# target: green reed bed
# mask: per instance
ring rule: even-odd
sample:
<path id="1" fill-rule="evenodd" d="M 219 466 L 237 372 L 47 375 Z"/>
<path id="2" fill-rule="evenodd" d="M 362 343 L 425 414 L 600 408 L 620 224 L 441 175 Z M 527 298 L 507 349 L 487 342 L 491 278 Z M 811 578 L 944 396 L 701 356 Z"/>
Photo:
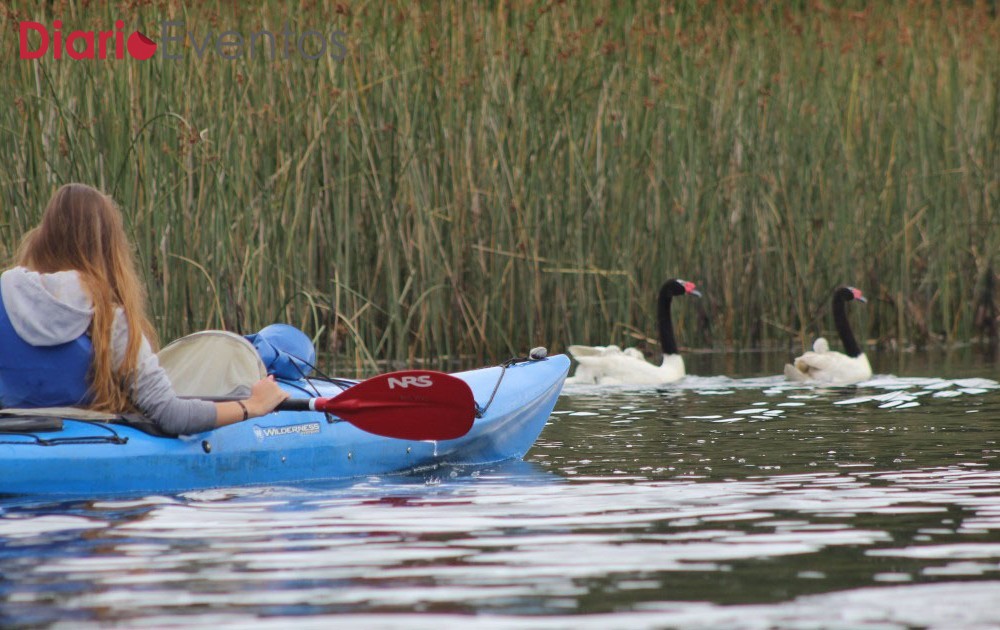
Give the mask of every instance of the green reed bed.
<path id="1" fill-rule="evenodd" d="M 271 2 L 251 9 L 230 3 L 53 3 L 48 9 L 16 1 L 3 20 L 0 101 L 0 259 L 7 260 L 57 184 L 75 179 L 111 192 L 126 211 L 149 284 L 151 308 L 164 339 L 209 326 L 248 332 L 278 319 L 305 327 L 335 369 L 371 370 L 379 360 L 407 363 L 445 357 L 476 364 L 542 344 L 559 351 L 570 343 L 634 343 L 655 334 L 654 294 L 663 278 L 677 275 L 698 283 L 706 299 L 684 302 L 675 310 L 683 344 L 694 347 L 801 346 L 817 331 L 831 331 L 827 300 L 836 283 L 854 283 L 873 299 L 853 315 L 867 339 L 903 344 L 969 341 L 995 331 L 997 297 L 991 293 L 1000 245 L 1000 28 L 994 3 L 894 2 L 831 8 L 819 3 L 680 2 L 676 3 L 379 3 Z M 70 29 L 108 29 L 117 17 L 159 39 L 161 20 L 183 20 L 197 38 L 228 30 L 343 31 L 346 56 L 309 60 L 260 54 L 229 61 L 210 51 L 199 59 L 189 43 L 182 60 L 21 60 L 16 57 L 19 19 L 50 23 L 57 17 Z"/>

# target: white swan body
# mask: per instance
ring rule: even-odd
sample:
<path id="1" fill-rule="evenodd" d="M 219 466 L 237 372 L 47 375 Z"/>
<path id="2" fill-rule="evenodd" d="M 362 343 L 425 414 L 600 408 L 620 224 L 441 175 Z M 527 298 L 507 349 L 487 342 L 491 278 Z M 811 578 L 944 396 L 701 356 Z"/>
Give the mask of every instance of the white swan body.
<path id="1" fill-rule="evenodd" d="M 701 297 L 693 283 L 673 278 L 661 286 L 657 304 L 657 314 L 663 358 L 659 366 L 647 362 L 642 352 L 635 348 L 622 349 L 617 346 L 594 346 L 570 345 L 567 350 L 579 364 L 573 376 L 566 380 L 568 384 L 625 385 L 654 385 L 670 383 L 682 379 L 686 374 L 684 362 L 677 350 L 670 314 L 672 296 L 690 294 Z"/>
<path id="2" fill-rule="evenodd" d="M 635 348 L 621 349 L 617 346 L 600 346 L 592 347 L 575 345 L 568 348 L 569 353 L 579 364 L 575 373 L 566 382 L 570 384 L 625 385 L 656 385 L 674 382 L 686 376 L 683 358 L 678 354 L 664 355 L 661 365 L 657 366 L 646 361 L 641 351 Z"/>
<path id="3" fill-rule="evenodd" d="M 795 359 L 794 364 L 786 364 L 784 370 L 785 375 L 789 380 L 803 382 L 814 382 L 830 385 L 848 385 L 868 380 L 872 377 L 872 370 L 867 356 L 863 353 L 855 357 L 851 357 L 839 352 L 829 350 L 829 345 L 825 338 L 817 338 L 812 352 L 807 352 Z"/>
<path id="4" fill-rule="evenodd" d="M 787 379 L 799 382 L 815 382 L 827 385 L 848 385 L 869 380 L 873 374 L 868 358 L 862 351 L 854 336 L 846 317 L 845 303 L 852 300 L 867 302 L 860 290 L 853 287 L 841 287 L 834 291 L 833 304 L 834 321 L 847 353 L 831 351 L 828 341 L 822 337 L 816 338 L 812 350 L 795 359 L 793 364 L 785 364 L 784 372 Z"/>

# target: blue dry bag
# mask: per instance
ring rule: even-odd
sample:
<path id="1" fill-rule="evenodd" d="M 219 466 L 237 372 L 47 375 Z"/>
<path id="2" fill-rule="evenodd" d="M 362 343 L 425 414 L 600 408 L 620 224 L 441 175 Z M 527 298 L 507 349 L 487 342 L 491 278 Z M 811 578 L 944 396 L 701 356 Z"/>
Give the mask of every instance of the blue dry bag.
<path id="1" fill-rule="evenodd" d="M 258 333 L 245 336 L 257 351 L 268 373 L 280 378 L 293 380 L 302 378 L 310 373 L 316 360 L 315 348 L 308 336 L 296 327 L 286 324 L 276 323 L 261 329 Z"/>

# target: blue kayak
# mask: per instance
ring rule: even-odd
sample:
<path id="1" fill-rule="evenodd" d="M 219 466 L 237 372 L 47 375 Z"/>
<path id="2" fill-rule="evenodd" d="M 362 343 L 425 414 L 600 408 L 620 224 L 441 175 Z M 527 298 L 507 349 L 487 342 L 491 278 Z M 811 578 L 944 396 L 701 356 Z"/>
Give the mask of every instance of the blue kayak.
<path id="1" fill-rule="evenodd" d="M 7 428 L 0 435 L 0 495 L 48 495 L 91 496 L 133 493 L 164 493 L 233 486 L 289 484 L 416 471 L 446 465 L 484 465 L 523 457 L 543 429 L 559 396 L 571 362 L 562 354 L 545 359 L 452 374 L 469 384 L 477 405 L 488 407 L 469 432 L 460 438 L 435 442 L 394 439 L 366 433 L 351 424 L 319 412 L 281 411 L 197 435 L 174 437 L 157 436 L 127 424 L 62 419 L 60 428 Z M 344 390 L 344 382 L 311 380 L 281 383 L 294 396 L 334 396 Z"/>

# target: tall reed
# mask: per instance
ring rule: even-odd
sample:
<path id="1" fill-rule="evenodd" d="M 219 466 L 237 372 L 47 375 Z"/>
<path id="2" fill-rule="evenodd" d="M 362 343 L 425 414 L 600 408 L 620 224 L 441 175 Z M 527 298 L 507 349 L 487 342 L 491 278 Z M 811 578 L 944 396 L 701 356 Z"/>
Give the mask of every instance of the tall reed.
<path id="1" fill-rule="evenodd" d="M 866 339 L 902 344 L 966 341 L 996 330 L 993 284 L 1000 244 L 1000 28 L 994 3 L 857 2 L 836 10 L 821 3 L 645 2 L 296 3 L 244 8 L 235 3 L 128 2 L 105 5 L 81 0 L 4 8 L 0 96 L 0 261 L 8 259 L 56 185 L 77 179 L 110 191 L 126 211 L 150 289 L 152 311 L 165 339 L 208 326 L 248 331 L 281 319 L 313 333 L 331 369 L 370 371 L 381 359 L 401 364 L 445 357 L 474 363 L 501 358 L 542 343 L 555 352 L 570 343 L 631 342 L 655 332 L 654 294 L 662 279 L 677 275 L 697 282 L 707 298 L 676 310 L 683 343 L 702 347 L 799 346 L 817 331 L 829 331 L 828 297 L 836 284 L 853 283 L 874 299 L 857 317 Z M 228 61 L 210 50 L 200 59 L 189 40 L 182 60 L 20 60 L 15 54 L 20 19 L 73 29 L 109 29 L 116 18 L 159 39 L 162 20 L 182 21 L 198 40 L 223 31 L 344 31 L 345 59 L 258 54 Z"/>

